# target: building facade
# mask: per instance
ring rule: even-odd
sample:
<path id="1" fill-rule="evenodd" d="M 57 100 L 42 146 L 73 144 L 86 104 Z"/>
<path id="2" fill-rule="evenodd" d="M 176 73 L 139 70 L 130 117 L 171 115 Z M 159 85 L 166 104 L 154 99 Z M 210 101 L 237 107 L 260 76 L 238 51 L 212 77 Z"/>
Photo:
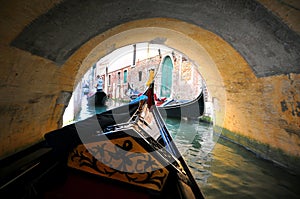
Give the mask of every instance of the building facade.
<path id="1" fill-rule="evenodd" d="M 106 71 L 101 74 L 105 80 L 104 90 L 111 99 L 130 100 L 128 90 L 131 89 L 141 93 L 146 90 L 150 80 L 154 77 L 155 85 L 155 92 L 157 96 L 161 98 L 163 97 L 181 100 L 190 100 L 196 98 L 203 88 L 203 79 L 201 76 L 200 72 L 194 64 L 184 56 L 179 53 L 171 52 L 166 54 L 154 56 L 143 60 L 139 60 L 133 65 L 124 66 L 114 71 L 106 72 L 109 70 L 98 69 L 95 71 Z"/>

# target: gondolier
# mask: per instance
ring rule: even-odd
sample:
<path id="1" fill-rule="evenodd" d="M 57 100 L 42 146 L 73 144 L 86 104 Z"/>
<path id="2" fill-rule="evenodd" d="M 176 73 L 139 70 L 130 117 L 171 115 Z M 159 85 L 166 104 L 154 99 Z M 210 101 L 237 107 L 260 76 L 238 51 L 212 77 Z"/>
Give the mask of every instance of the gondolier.
<path id="1" fill-rule="evenodd" d="M 105 105 L 107 98 L 107 94 L 104 92 L 103 87 L 103 80 L 101 76 L 99 75 L 97 75 L 97 84 L 95 86 L 96 90 L 97 91 L 93 93 L 89 95 L 88 94 L 87 101 L 88 99 L 88 104 L 92 106 L 101 106 Z"/>
<path id="2" fill-rule="evenodd" d="M 101 76 L 99 75 L 97 75 L 97 82 L 96 89 L 97 87 L 97 92 L 99 92 L 103 91 L 103 80 Z"/>

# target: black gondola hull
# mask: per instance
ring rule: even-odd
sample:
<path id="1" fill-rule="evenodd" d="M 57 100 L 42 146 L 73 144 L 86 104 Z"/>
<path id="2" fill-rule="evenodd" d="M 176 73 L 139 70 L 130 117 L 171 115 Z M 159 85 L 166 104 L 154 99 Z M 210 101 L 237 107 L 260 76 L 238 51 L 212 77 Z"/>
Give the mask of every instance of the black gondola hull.
<path id="1" fill-rule="evenodd" d="M 89 96 L 87 97 L 88 101 L 88 104 L 92 106 L 104 106 L 106 104 L 107 98 L 107 94 L 103 91 L 97 91 L 96 93 L 91 96 Z"/>
<path id="2" fill-rule="evenodd" d="M 167 105 L 158 106 L 158 110 L 159 110 L 163 118 L 179 118 L 184 117 L 192 119 L 196 119 L 203 115 L 205 106 L 204 99 L 202 91 L 199 96 L 195 99 L 191 101 L 184 103 L 173 104 Z"/>

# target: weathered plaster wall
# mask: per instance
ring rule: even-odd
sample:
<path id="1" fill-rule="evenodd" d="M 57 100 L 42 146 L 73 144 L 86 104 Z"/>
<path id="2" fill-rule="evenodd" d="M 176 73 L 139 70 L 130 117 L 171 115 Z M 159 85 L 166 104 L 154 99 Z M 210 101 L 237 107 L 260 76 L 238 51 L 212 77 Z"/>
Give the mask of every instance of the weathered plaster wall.
<path id="1" fill-rule="evenodd" d="M 0 80 L 0 93 L 1 97 L 0 104 L 0 138 L 1 142 L 0 147 L 0 153 L 1 159 L 4 157 L 29 146 L 43 139 L 43 134 L 48 131 L 57 128 L 57 123 L 59 123 L 61 115 L 63 111 L 61 102 L 57 101 L 61 91 L 61 87 L 56 80 L 58 68 L 56 64 L 49 60 L 11 46 L 10 44 L 21 31 L 36 18 L 51 8 L 55 5 L 55 1 L 25 1 L 2 1 L 0 9 L 0 63 L 1 67 Z"/>
<path id="2" fill-rule="evenodd" d="M 272 151 L 280 150 L 283 154 L 296 157 L 300 157 L 299 106 L 299 60 L 300 44 L 299 35 L 280 22 L 255 1 L 219 1 L 143 1 L 131 2 L 118 0 L 112 1 L 65 1 L 55 6 L 60 1 L 34 1 L 26 2 L 14 0 L 2 4 L 0 11 L 0 41 L 1 85 L 0 92 L 2 97 L 0 103 L 1 137 L 0 157 L 5 157 L 43 139 L 43 134 L 53 129 L 59 128 L 63 112 L 74 86 L 80 77 L 101 57 L 115 49 L 132 43 L 149 41 L 167 45 L 182 52 L 198 64 L 201 73 L 205 79 L 209 90 L 216 101 L 215 110 L 217 118 L 216 125 L 224 129 L 223 133 L 229 137 L 242 142 L 241 136 L 249 141 L 248 146 L 255 142 L 270 146 L 267 151 L 257 151 L 277 161 L 282 162 Z"/>

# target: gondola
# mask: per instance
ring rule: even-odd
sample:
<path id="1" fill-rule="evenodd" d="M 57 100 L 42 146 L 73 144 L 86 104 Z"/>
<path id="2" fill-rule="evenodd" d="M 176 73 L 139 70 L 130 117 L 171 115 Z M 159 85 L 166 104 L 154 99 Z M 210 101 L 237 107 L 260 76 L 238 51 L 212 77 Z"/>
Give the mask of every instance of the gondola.
<path id="1" fill-rule="evenodd" d="M 28 177 L 18 177 L 1 186 L 0 192 L 13 197 L 18 194 L 25 198 L 20 190 L 24 190 L 21 185 L 30 187 L 28 193 L 34 195 L 38 198 L 110 198 L 169 199 L 199 199 L 204 197 L 190 171 L 188 166 L 175 145 L 155 104 L 153 97 L 153 82 L 143 95 L 126 105 L 111 109 L 105 112 L 45 134 L 45 144 L 43 148 L 48 149 L 41 157 L 34 161 L 23 174 Z"/>
<path id="2" fill-rule="evenodd" d="M 97 106 L 104 106 L 106 104 L 107 98 L 107 94 L 103 91 L 98 91 L 89 95 L 87 95 L 88 105 Z"/>
<path id="3" fill-rule="evenodd" d="M 191 119 L 196 119 L 203 115 L 204 111 L 204 104 L 205 106 L 203 92 L 199 92 L 201 93 L 194 99 L 189 101 L 183 102 L 178 101 L 174 100 L 167 101 L 162 104 L 158 107 L 158 109 L 161 114 L 163 118 L 179 118 L 183 117 Z"/>
<path id="4" fill-rule="evenodd" d="M 128 81 L 128 86 L 126 94 L 130 99 L 130 100 L 134 100 L 135 99 L 142 94 L 141 92 L 136 89 L 133 89 Z"/>

